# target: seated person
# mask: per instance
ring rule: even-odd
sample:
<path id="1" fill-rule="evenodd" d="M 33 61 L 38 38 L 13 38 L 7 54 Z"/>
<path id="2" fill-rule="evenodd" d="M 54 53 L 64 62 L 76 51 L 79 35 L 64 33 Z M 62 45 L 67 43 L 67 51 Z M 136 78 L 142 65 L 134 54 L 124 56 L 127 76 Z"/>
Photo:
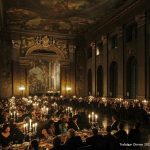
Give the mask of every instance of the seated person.
<path id="1" fill-rule="evenodd" d="M 118 148 L 119 150 L 118 145 L 114 136 L 111 135 L 111 126 L 107 126 L 106 131 L 107 131 L 107 135 L 104 136 L 104 149 L 107 150 L 118 150 Z"/>
<path id="2" fill-rule="evenodd" d="M 92 134 L 92 136 L 87 138 L 86 141 L 86 145 L 92 145 L 93 149 L 96 150 L 103 149 L 103 141 L 104 143 L 103 138 L 102 136 L 98 134 L 98 129 L 97 128 L 93 128 L 92 131 L 93 136 Z"/>
<path id="3" fill-rule="evenodd" d="M 31 148 L 29 149 L 34 150 L 39 150 L 39 144 L 37 140 L 32 140 L 31 143 Z"/>
<path id="4" fill-rule="evenodd" d="M 63 150 L 63 146 L 61 144 L 61 138 L 58 136 L 56 136 L 53 140 L 53 148 L 50 150 Z"/>
<path id="5" fill-rule="evenodd" d="M 11 134 L 13 139 L 13 143 L 15 144 L 19 144 L 23 143 L 24 138 L 24 134 L 22 132 L 16 124 L 17 123 L 13 123 L 15 122 L 11 119 L 10 122 Z"/>
<path id="6" fill-rule="evenodd" d="M 65 119 L 66 118 L 63 118 L 61 123 L 59 125 L 59 129 L 61 133 L 62 134 L 67 132 L 68 128 L 68 124 Z"/>
<path id="7" fill-rule="evenodd" d="M 44 139 L 46 140 L 50 140 L 51 138 L 51 137 L 48 133 L 46 129 L 42 129 L 42 132 L 41 132 Z"/>
<path id="8" fill-rule="evenodd" d="M 55 134 L 57 135 L 61 134 L 60 128 L 59 127 L 60 125 L 63 121 L 63 114 L 60 115 L 60 120 L 59 118 L 58 122 L 54 123 L 55 127 Z"/>
<path id="9" fill-rule="evenodd" d="M 127 143 L 127 134 L 125 130 L 124 129 L 124 125 L 125 124 L 121 123 L 118 125 L 118 131 L 113 135 L 115 136 L 119 145 L 121 145 L 119 143 Z M 127 148 L 123 146 L 122 146 L 120 148 L 120 150 L 123 150 Z"/>
<path id="10" fill-rule="evenodd" d="M 140 143 L 141 141 L 141 134 L 140 127 L 140 123 L 136 122 L 138 123 L 135 123 L 133 129 L 130 130 L 128 136 L 128 142 L 132 144 L 133 143 Z"/>
<path id="11" fill-rule="evenodd" d="M 55 136 L 55 127 L 53 122 L 51 122 L 48 126 L 48 132 L 50 136 Z"/>
<path id="12" fill-rule="evenodd" d="M 70 120 L 69 124 L 69 128 L 73 128 L 75 131 L 80 130 L 80 129 L 78 125 L 78 118 L 79 117 L 75 116 L 71 119 L 73 120 Z"/>
<path id="13" fill-rule="evenodd" d="M 68 133 L 65 141 L 64 146 L 65 150 L 77 150 L 77 148 L 81 147 L 83 144 L 80 136 L 76 136 L 75 134 L 75 130 L 73 129 L 69 129 L 67 133 Z"/>
<path id="14" fill-rule="evenodd" d="M 117 128 L 119 123 L 118 120 L 117 116 L 113 115 L 112 118 L 111 131 L 114 130 L 118 130 L 118 128 Z"/>
<path id="15" fill-rule="evenodd" d="M 0 145 L 2 145 L 2 147 L 7 147 L 11 144 L 13 140 L 12 141 L 12 136 L 10 132 L 10 126 L 6 124 L 5 126 L 4 124 L 2 131 L 0 135 Z"/>

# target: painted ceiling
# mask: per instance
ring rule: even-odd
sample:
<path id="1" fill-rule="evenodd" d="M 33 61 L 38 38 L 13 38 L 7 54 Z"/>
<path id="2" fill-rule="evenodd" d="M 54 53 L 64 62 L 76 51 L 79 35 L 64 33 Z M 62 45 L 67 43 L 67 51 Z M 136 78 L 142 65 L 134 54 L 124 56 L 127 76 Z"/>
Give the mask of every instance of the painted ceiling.
<path id="1" fill-rule="evenodd" d="M 52 32 L 63 33 L 67 34 L 74 33 L 81 33 L 85 32 L 91 27 L 97 24 L 97 23 L 101 23 L 105 21 L 106 19 L 110 18 L 116 13 L 117 13 L 127 5 L 131 4 L 131 3 L 136 0 L 3 0 L 4 6 L 4 10 L 6 18 L 7 27 L 8 27 L 12 30 L 29 30 Z"/>

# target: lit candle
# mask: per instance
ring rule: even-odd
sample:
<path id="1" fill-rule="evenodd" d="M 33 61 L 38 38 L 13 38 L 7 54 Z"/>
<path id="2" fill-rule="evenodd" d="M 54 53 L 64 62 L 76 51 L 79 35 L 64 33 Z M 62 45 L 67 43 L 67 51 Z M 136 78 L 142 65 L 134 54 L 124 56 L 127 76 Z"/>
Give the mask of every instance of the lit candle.
<path id="1" fill-rule="evenodd" d="M 26 132 L 28 132 L 28 123 L 26 123 Z"/>
<path id="2" fill-rule="evenodd" d="M 29 129 L 31 130 L 32 129 L 32 125 L 31 124 L 32 120 L 30 118 L 29 125 Z"/>
<path id="3" fill-rule="evenodd" d="M 95 115 L 95 121 L 97 124 L 98 115 Z"/>
<path id="4" fill-rule="evenodd" d="M 35 134 L 37 131 L 37 123 L 35 123 Z"/>
<path id="5" fill-rule="evenodd" d="M 89 119 L 89 124 L 90 122 L 91 114 L 90 116 L 90 113 L 88 117 Z"/>
<path id="6" fill-rule="evenodd" d="M 35 131 L 35 124 L 32 125 L 33 129 L 33 134 Z"/>
<path id="7" fill-rule="evenodd" d="M 94 122 L 94 112 L 92 112 L 92 122 Z"/>
<path id="8" fill-rule="evenodd" d="M 10 113 L 11 117 L 12 119 L 12 113 Z"/>

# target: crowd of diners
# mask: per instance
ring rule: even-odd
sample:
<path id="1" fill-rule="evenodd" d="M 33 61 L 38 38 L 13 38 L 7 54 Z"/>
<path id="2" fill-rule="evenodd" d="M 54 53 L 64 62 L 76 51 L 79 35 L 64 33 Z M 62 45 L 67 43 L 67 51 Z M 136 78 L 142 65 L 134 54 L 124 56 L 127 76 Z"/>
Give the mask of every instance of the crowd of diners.
<path id="1" fill-rule="evenodd" d="M 13 149 L 12 144 L 20 144 L 29 141 L 30 145 L 25 148 L 26 149 L 36 150 L 45 149 L 39 146 L 40 142 L 52 143 L 52 147 L 47 147 L 47 149 L 54 150 L 119 150 L 136 149 L 140 149 L 142 143 L 147 142 L 141 139 L 142 134 L 140 128 L 140 122 L 149 123 L 149 118 L 148 114 L 149 108 L 149 103 L 146 101 L 139 101 L 137 100 L 128 102 L 121 99 L 111 100 L 104 98 L 95 98 L 91 97 L 85 98 L 65 98 L 57 96 L 45 96 L 45 95 L 41 97 L 36 96 L 27 98 L 17 98 L 13 97 L 10 99 L 4 99 L 0 101 L 0 146 L 4 149 Z M 88 112 L 94 111 L 97 113 L 107 114 L 111 115 L 112 122 L 102 129 L 103 132 L 99 132 L 100 130 L 98 124 L 96 123 L 91 126 L 88 119 Z M 30 120 L 28 119 L 32 119 L 32 121 L 38 123 L 36 133 L 30 135 L 24 131 L 23 125 Z M 129 132 L 127 133 L 124 128 L 125 125 L 123 120 L 129 121 L 130 117 L 134 123 L 130 128 Z M 82 131 L 86 131 L 91 134 L 85 134 L 84 138 L 79 134 L 77 134 Z M 47 108 L 47 113 L 43 115 L 42 110 L 43 106 Z M 11 116 L 15 112 L 15 117 Z M 71 108 L 69 111 L 68 107 Z"/>

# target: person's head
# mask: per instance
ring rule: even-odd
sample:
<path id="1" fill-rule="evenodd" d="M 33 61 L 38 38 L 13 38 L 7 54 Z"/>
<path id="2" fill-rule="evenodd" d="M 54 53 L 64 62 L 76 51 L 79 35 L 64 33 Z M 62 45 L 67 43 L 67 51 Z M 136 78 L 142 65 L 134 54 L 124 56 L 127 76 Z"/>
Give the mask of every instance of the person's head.
<path id="1" fill-rule="evenodd" d="M 31 142 L 31 146 L 34 150 L 38 150 L 39 144 L 37 140 L 32 140 Z"/>
<path id="2" fill-rule="evenodd" d="M 119 130 L 123 130 L 124 128 L 124 124 L 123 123 L 119 123 L 118 128 Z"/>
<path id="3" fill-rule="evenodd" d="M 78 118 L 76 115 L 74 116 L 73 117 L 73 121 L 76 122 L 77 122 Z"/>
<path id="4" fill-rule="evenodd" d="M 75 136 L 75 130 L 71 128 L 71 129 L 68 130 L 68 135 L 70 138 Z"/>
<path id="5" fill-rule="evenodd" d="M 9 131 L 10 133 L 10 126 L 7 124 L 3 126 L 2 132 L 8 133 Z"/>
<path id="6" fill-rule="evenodd" d="M 61 138 L 58 136 L 56 136 L 53 140 L 53 146 L 56 147 L 60 146 L 61 144 Z"/>
<path id="7" fill-rule="evenodd" d="M 118 120 L 117 116 L 113 115 L 112 118 L 113 123 L 114 122 Z"/>
<path id="8" fill-rule="evenodd" d="M 140 123 L 138 122 L 137 121 L 134 125 L 135 130 L 136 129 L 139 129 L 140 127 Z"/>
<path id="9" fill-rule="evenodd" d="M 107 132 L 110 133 L 111 133 L 111 126 L 107 126 L 106 129 Z"/>
<path id="10" fill-rule="evenodd" d="M 62 122 L 65 123 L 66 122 L 66 118 L 62 118 Z"/>
<path id="11" fill-rule="evenodd" d="M 97 128 L 93 128 L 92 131 L 93 135 L 98 135 L 98 129 Z"/>
<path id="12" fill-rule="evenodd" d="M 44 135 L 48 134 L 46 129 L 42 129 L 42 135 Z"/>

